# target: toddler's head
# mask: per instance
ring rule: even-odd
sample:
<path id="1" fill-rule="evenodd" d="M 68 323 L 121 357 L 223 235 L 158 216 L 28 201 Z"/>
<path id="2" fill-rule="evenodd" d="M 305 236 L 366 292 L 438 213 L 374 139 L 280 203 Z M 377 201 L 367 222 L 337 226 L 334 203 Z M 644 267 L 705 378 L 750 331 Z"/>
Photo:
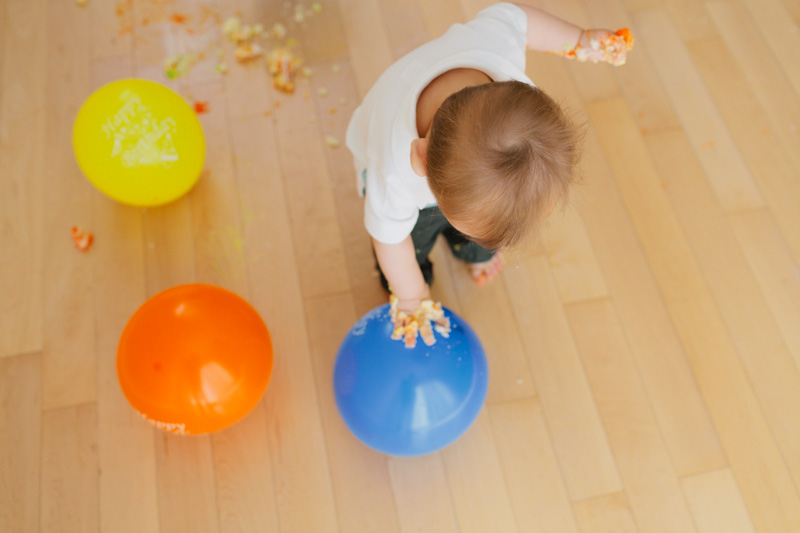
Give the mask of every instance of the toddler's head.
<path id="1" fill-rule="evenodd" d="M 578 130 L 554 101 L 539 89 L 518 81 L 509 81 L 466 87 L 446 99 L 436 113 L 431 127 L 427 151 L 427 178 L 442 212 L 455 227 L 487 248 L 498 248 L 513 245 L 521 241 L 531 227 L 548 215 L 556 205 L 566 201 L 578 155 Z"/>

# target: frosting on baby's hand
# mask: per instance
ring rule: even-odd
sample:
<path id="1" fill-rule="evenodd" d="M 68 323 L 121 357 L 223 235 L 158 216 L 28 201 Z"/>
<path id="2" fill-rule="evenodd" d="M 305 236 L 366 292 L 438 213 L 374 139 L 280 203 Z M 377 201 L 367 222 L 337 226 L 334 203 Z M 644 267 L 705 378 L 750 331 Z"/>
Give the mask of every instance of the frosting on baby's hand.
<path id="1" fill-rule="evenodd" d="M 429 346 L 433 345 L 436 341 L 434 334 L 434 330 L 444 337 L 449 337 L 450 329 L 450 319 L 444 316 L 444 312 L 440 303 L 436 303 L 429 299 L 422 301 L 420 306 L 415 312 L 410 314 L 397 308 L 398 298 L 394 295 L 390 295 L 390 311 L 394 328 L 391 338 L 395 340 L 403 339 L 407 348 L 415 348 L 418 336 L 422 337 L 424 343 Z"/>
<path id="2" fill-rule="evenodd" d="M 628 28 L 623 28 L 613 33 L 607 30 L 591 29 L 585 31 L 575 48 L 568 44 L 560 54 L 566 57 L 575 59 L 580 62 L 585 62 L 589 61 L 595 63 L 602 61 L 617 66 L 625 64 L 627 51 L 633 49 L 634 37 Z"/>

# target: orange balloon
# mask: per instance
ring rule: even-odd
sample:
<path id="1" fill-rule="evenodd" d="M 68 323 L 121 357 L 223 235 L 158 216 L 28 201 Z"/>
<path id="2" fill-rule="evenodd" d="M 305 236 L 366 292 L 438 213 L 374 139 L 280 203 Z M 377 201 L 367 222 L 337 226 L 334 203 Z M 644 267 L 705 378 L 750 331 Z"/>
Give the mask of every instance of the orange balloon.
<path id="1" fill-rule="evenodd" d="M 272 372 L 273 356 L 270 336 L 266 325 L 252 306 L 236 294 L 216 286 L 201 284 L 191 284 L 173 287 L 150 298 L 133 315 L 122 332 L 117 353 L 117 374 L 123 393 L 131 404 L 144 418 L 163 430 L 180 434 L 202 434 L 221 430 L 240 420 L 256 406 L 266 389 Z"/>

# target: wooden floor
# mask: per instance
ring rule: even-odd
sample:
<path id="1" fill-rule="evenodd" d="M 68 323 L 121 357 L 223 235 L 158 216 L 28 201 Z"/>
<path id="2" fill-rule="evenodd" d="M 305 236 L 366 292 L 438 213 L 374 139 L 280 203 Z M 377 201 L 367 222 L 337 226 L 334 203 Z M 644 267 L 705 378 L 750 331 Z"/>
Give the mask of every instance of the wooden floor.
<path id="1" fill-rule="evenodd" d="M 800 531 L 800 60 L 800 1 L 791 0 L 531 0 L 585 27 L 631 27 L 638 41 L 626 67 L 582 65 L 544 54 L 529 54 L 528 75 L 587 125 L 581 174 L 570 208 L 552 217 L 535 245 L 512 254 L 500 281 L 479 289 L 443 248 L 436 249 L 436 296 L 474 325 L 488 351 L 491 375 L 488 402 L 465 436 L 439 453 L 414 459 L 386 457 L 365 447 L 346 430 L 333 401 L 331 374 L 338 343 L 360 315 L 386 300 L 375 275 L 348 151 L 328 145 L 326 135 L 343 142 L 347 120 L 361 97 L 392 60 L 476 13 L 487 0 L 323 0 L 298 24 L 293 0 L 89 0 L 84 8 L 69 0 L 0 0 L 0 531 L 261 532 L 461 532 Z M 276 368 L 264 400 L 243 422 L 211 436 L 177 437 L 155 430 L 136 415 L 121 393 L 114 370 L 117 340 L 130 315 L 148 296 L 189 281 L 218 284 L 246 297 L 272 330 Z M 71 148 L 71 121 L 90 92 L 108 81 L 132 76 L 154 79 L 177 89 L 189 101 L 209 102 L 202 120 L 208 144 L 207 168 L 191 194 L 164 208 L 123 207 L 97 192 L 76 167 Z M 291 96 L 275 91 L 263 61 L 239 65 L 220 33 L 221 21 L 237 12 L 247 23 L 284 23 L 312 74 Z M 162 62 L 176 53 L 206 52 L 189 73 L 170 82 Z M 68 232 L 76 223 L 94 232 L 95 243 L 85 254 L 75 249 Z M 230 71 L 215 72 L 219 47 Z"/>

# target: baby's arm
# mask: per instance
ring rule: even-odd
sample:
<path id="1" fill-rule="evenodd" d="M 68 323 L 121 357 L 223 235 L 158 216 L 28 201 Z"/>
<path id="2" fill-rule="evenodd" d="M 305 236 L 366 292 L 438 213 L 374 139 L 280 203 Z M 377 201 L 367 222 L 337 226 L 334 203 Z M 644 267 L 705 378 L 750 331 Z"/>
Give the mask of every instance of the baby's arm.
<path id="1" fill-rule="evenodd" d="M 527 14 L 527 32 L 526 36 L 528 48 L 532 50 L 547 52 L 560 52 L 567 46 L 574 47 L 578 44 L 583 32 L 582 28 L 539 9 L 534 7 L 521 4 L 515 4 Z"/>
<path id="2" fill-rule="evenodd" d="M 378 262 L 389 284 L 391 291 L 398 299 L 398 310 L 414 313 L 420 306 L 422 301 L 430 298 L 430 289 L 425 281 L 417 262 L 414 245 L 410 235 L 405 240 L 397 244 L 388 244 L 372 239 L 374 248 Z"/>
<path id="3" fill-rule="evenodd" d="M 527 29 L 526 38 L 528 48 L 533 50 L 556 53 L 582 62 L 589 61 L 596 63 L 600 61 L 619 66 L 625 63 L 627 52 L 633 45 L 633 36 L 626 27 L 615 32 L 605 29 L 590 29 L 584 30 L 577 26 L 539 9 L 531 6 L 516 4 L 527 14 Z"/>
<path id="4" fill-rule="evenodd" d="M 392 295 L 390 299 L 392 320 L 394 324 L 392 339 L 403 340 L 407 348 L 413 348 L 416 344 L 418 335 L 422 337 L 424 343 L 429 346 L 435 343 L 434 329 L 446 338 L 450 331 L 450 323 L 441 306 L 430 299 L 430 290 L 419 268 L 412 239 L 410 236 L 398 244 L 388 244 L 373 240 L 373 244 L 378 261 L 392 291 Z"/>

